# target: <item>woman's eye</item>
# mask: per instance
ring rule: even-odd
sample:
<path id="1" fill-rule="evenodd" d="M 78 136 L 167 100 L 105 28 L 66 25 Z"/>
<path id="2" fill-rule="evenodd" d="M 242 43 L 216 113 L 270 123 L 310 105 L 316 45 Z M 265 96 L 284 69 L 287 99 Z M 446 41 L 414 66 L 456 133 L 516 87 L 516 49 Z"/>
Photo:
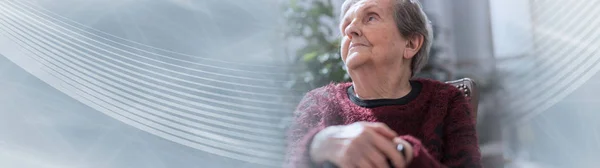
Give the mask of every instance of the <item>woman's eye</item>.
<path id="1" fill-rule="evenodd" d="M 368 21 L 372 21 L 376 19 L 375 18 L 374 16 L 369 16 L 368 19 Z"/>

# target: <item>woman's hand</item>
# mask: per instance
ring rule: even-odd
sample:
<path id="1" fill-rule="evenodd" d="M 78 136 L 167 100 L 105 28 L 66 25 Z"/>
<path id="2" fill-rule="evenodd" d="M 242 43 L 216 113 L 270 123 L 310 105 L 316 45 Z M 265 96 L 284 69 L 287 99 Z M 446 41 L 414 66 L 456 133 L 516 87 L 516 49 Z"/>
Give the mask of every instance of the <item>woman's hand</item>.
<path id="1" fill-rule="evenodd" d="M 310 151 L 310 155 L 312 160 L 317 163 L 322 163 L 329 161 L 342 168 L 350 167 L 371 168 L 383 168 L 390 167 L 388 161 L 389 159 L 395 168 L 402 168 L 406 166 L 412 158 L 412 148 L 410 144 L 400 138 L 396 138 L 398 135 L 386 125 L 382 123 L 358 122 L 349 125 L 341 126 L 331 126 L 326 128 L 315 135 L 311 144 Z M 396 148 L 398 143 L 402 143 L 405 149 L 406 159 Z"/>

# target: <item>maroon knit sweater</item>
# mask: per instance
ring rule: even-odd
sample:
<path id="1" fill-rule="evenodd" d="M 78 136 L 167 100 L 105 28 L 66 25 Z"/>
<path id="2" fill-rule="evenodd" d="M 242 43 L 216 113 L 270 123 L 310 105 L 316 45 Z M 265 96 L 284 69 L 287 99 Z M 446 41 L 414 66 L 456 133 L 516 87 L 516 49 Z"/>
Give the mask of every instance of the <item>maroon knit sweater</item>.
<path id="1" fill-rule="evenodd" d="M 379 122 L 385 123 L 405 140 L 412 144 L 414 149 L 414 158 L 408 167 L 415 168 L 440 167 L 481 167 L 480 160 L 480 155 L 475 128 L 475 123 L 470 114 L 471 110 L 466 99 L 458 89 L 448 84 L 426 79 L 411 80 L 412 90 L 407 96 L 396 100 L 400 103 L 393 104 L 385 103 L 393 100 L 388 99 L 384 100 L 378 100 L 380 105 L 374 105 L 366 100 L 361 100 L 352 94 L 351 83 L 331 84 L 308 92 L 302 100 L 294 113 L 295 120 L 288 134 L 289 144 L 285 167 L 322 167 L 319 165 L 315 165 L 310 159 L 308 150 L 313 137 L 319 131 L 330 125 L 345 125 L 360 121 Z M 419 84 L 420 89 L 415 89 L 414 84 Z"/>

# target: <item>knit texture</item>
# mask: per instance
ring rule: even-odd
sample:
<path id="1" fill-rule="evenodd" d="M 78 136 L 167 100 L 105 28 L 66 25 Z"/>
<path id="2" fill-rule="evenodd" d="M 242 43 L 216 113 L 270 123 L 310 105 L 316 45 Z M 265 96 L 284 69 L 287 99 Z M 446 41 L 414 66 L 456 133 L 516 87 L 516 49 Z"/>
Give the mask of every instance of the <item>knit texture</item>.
<path id="1" fill-rule="evenodd" d="M 352 83 L 331 84 L 308 92 L 301 101 L 294 113 L 295 120 L 288 134 L 288 150 L 285 167 L 321 167 L 310 160 L 309 151 L 310 144 L 315 134 L 328 126 L 337 125 L 345 125 L 360 121 L 379 122 L 386 124 L 414 147 L 414 158 L 408 167 L 412 168 L 443 167 L 481 167 L 480 160 L 480 153 L 475 128 L 475 121 L 471 117 L 468 102 L 463 93 L 452 85 L 427 79 L 414 79 L 422 84 L 422 89 L 418 96 L 407 104 L 401 105 L 392 105 L 369 108 L 358 106 L 349 99 L 347 92 Z"/>

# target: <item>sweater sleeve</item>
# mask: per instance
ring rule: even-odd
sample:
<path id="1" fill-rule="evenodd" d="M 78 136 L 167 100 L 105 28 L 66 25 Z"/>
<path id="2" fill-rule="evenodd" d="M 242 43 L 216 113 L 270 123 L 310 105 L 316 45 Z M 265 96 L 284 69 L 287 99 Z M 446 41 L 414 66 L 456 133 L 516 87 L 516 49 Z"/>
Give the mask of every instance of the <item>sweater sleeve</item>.
<path id="1" fill-rule="evenodd" d="M 322 111 L 319 107 L 319 104 L 324 100 L 320 100 L 323 93 L 320 93 L 324 90 L 313 90 L 305 95 L 294 112 L 294 120 L 289 130 L 287 139 L 288 143 L 286 158 L 284 167 L 288 168 L 299 168 L 322 167 L 314 164 L 311 160 L 309 154 L 310 145 L 314 136 L 320 131 L 325 128 L 325 124 L 322 121 L 324 116 Z"/>
<path id="2" fill-rule="evenodd" d="M 475 126 L 476 123 L 470 114 L 471 110 L 465 97 L 461 93 L 457 93 L 450 102 L 449 107 L 449 111 L 444 119 L 444 136 L 443 155 L 440 162 L 429 154 L 425 148 L 418 139 L 408 135 L 401 137 L 405 140 L 412 144 L 414 149 L 413 154 L 414 158 L 408 168 L 436 168 L 440 167 L 463 168 L 478 168 L 482 167 L 480 162 L 481 156 L 479 149 Z"/>

